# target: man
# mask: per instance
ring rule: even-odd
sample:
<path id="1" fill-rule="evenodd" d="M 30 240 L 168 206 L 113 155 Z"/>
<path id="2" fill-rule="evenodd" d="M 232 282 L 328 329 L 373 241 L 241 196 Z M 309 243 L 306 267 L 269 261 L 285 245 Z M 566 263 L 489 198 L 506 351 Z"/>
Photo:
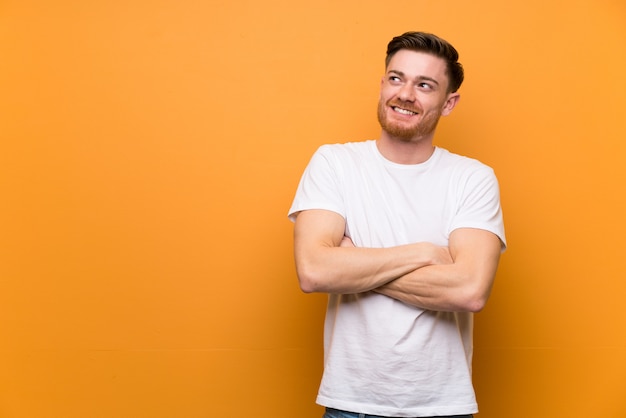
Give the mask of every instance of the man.
<path id="1" fill-rule="evenodd" d="M 458 90 L 464 78 L 456 49 L 436 35 L 411 31 L 395 38 L 388 44 L 385 74 L 381 83 L 378 118 L 383 131 L 377 140 L 321 146 L 313 156 L 302 177 L 289 216 L 295 223 L 294 242 L 297 273 L 302 291 L 329 293 L 324 339 L 324 373 L 316 402 L 326 407 L 325 418 L 372 417 L 470 417 L 478 411 L 471 379 L 473 313 L 481 310 L 488 299 L 505 239 L 497 180 L 492 169 L 475 160 L 454 154 L 432 144 L 439 117 L 449 115 L 460 100 Z"/>

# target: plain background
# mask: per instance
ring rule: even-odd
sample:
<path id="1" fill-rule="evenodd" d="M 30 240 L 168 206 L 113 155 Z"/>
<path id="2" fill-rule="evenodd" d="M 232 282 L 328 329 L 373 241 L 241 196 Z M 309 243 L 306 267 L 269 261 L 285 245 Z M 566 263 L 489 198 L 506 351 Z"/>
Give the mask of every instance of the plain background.
<path id="1" fill-rule="evenodd" d="M 376 138 L 379 133 L 375 112 L 386 43 L 406 30 L 429 30 L 449 40 L 459 49 L 467 77 L 457 109 L 440 123 L 436 144 L 492 165 L 500 179 L 508 242 L 488 308 L 476 316 L 475 383 L 483 418 L 626 417 L 625 194 L 626 166 L 626 4 L 622 0 L 524 1 L 479 0 L 417 1 L 285 1 L 158 0 L 152 1 L 4 0 L 0 10 L 0 418 L 199 417 L 319 417 L 322 409 L 313 403 L 322 368 L 322 322 L 326 296 L 301 294 L 297 285 L 292 258 L 292 225 L 285 217 L 302 170 L 319 144 Z"/>

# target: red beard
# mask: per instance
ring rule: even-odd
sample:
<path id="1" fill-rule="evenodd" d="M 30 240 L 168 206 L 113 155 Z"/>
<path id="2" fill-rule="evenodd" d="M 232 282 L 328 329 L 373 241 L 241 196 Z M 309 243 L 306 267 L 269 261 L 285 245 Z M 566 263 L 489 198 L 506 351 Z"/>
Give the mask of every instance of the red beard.
<path id="1" fill-rule="evenodd" d="M 431 111 L 430 113 L 425 114 L 412 106 L 400 105 L 396 103 L 384 103 L 379 100 L 378 113 L 378 120 L 383 130 L 393 137 L 407 141 L 414 140 L 418 140 L 426 136 L 430 136 L 435 130 L 442 112 Z M 393 112 L 390 106 L 395 106 L 418 113 L 421 119 L 415 122 L 411 125 L 397 121 L 389 120 L 387 112 Z"/>

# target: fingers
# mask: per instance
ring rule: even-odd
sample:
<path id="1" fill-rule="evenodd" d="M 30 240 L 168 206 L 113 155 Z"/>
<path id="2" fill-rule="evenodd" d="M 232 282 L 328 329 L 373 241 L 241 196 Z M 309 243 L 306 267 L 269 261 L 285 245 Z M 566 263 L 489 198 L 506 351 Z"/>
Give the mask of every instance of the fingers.
<path id="1" fill-rule="evenodd" d="M 355 247 L 354 243 L 352 241 L 349 237 L 345 236 L 344 236 L 341 241 L 339 247 Z"/>

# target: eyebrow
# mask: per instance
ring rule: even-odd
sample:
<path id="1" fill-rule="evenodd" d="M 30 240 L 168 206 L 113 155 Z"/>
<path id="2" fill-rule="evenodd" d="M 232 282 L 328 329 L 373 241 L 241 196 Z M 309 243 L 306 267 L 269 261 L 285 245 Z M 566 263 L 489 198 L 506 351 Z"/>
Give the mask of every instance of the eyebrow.
<path id="1" fill-rule="evenodd" d="M 435 79 L 431 77 L 421 75 L 416 77 L 416 80 L 423 81 L 429 81 L 439 86 L 439 82 Z M 389 70 L 388 73 L 391 73 L 404 77 L 405 75 L 402 71 L 394 70 Z"/>

